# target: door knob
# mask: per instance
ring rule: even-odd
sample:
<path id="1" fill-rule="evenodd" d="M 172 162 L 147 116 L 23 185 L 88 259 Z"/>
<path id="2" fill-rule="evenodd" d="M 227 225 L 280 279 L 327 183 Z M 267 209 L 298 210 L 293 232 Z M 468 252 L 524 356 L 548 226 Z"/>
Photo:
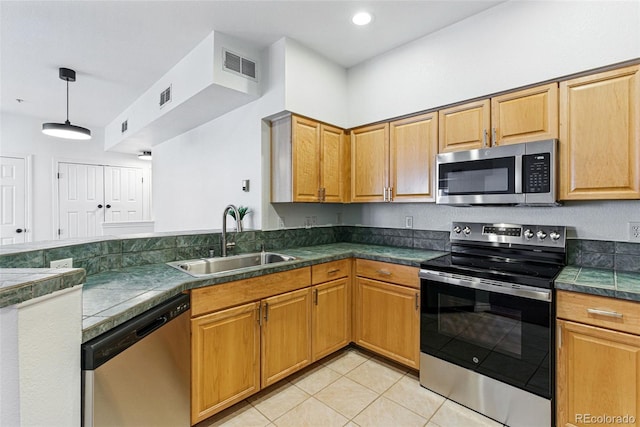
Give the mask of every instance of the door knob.
<path id="1" fill-rule="evenodd" d="M 26 230 L 19 228 L 15 230 L 17 234 L 18 233 L 21 233 Z"/>
<path id="2" fill-rule="evenodd" d="M 101 208 L 104 206 L 101 204 L 100 204 L 96 207 Z"/>
<path id="3" fill-rule="evenodd" d="M 107 209 L 111 208 L 111 206 L 112 205 L 108 204 L 106 206 Z"/>

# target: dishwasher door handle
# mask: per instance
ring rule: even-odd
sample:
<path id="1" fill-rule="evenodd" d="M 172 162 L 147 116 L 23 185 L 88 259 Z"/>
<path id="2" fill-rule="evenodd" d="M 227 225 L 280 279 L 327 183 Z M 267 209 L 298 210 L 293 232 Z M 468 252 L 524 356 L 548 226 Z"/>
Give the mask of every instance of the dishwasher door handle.
<path id="1" fill-rule="evenodd" d="M 167 316 L 164 315 L 157 318 L 152 322 L 137 330 L 136 331 L 136 338 L 140 339 L 148 335 L 165 324 L 168 320 Z"/>

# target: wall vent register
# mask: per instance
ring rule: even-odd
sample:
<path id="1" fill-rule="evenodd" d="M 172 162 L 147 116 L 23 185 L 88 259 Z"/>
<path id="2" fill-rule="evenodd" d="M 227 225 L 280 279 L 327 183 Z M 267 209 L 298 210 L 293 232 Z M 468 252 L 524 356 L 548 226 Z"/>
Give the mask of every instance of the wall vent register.
<path id="1" fill-rule="evenodd" d="M 256 79 L 256 62 L 224 49 L 224 69 L 251 79 Z"/>

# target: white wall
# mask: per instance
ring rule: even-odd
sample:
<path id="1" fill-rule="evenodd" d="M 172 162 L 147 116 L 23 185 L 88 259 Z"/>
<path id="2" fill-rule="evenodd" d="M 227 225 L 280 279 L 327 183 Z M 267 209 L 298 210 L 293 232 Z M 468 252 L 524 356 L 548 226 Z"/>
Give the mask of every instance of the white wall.
<path id="1" fill-rule="evenodd" d="M 253 213 L 245 219 L 245 227 L 257 229 L 274 229 L 279 227 L 278 216 L 285 216 L 285 227 L 303 226 L 306 216 L 316 216 L 318 225 L 336 223 L 336 212 L 343 212 L 343 222 L 357 220 L 359 208 L 306 205 L 275 206 L 270 204 L 270 127 L 263 119 L 286 110 L 341 126 L 346 123 L 346 71 L 296 42 L 288 39 L 281 39 L 264 51 L 262 61 L 268 70 L 261 98 L 179 136 L 154 147 L 153 194 L 156 231 L 171 231 L 195 229 L 217 229 L 221 227 L 224 207 L 229 204 L 249 206 Z M 241 191 L 242 179 L 251 179 L 251 191 L 247 193 Z"/>
<path id="2" fill-rule="evenodd" d="M 636 0 L 624 1 L 509 1 L 430 35 L 412 42 L 353 67 L 348 71 L 349 123 L 352 127 L 486 95 L 602 66 L 640 57 L 640 2 Z"/>
<path id="3" fill-rule="evenodd" d="M 33 155 L 32 170 L 33 189 L 32 200 L 33 213 L 32 211 L 33 224 L 31 230 L 32 241 L 50 240 L 55 238 L 54 230 L 57 226 L 54 222 L 54 205 L 56 178 L 55 161 L 67 161 L 83 163 L 135 167 L 146 169 L 144 174 L 149 175 L 150 162 L 138 160 L 136 156 L 124 154 L 103 152 L 104 134 L 102 129 L 92 129 L 92 139 L 88 141 L 63 140 L 45 135 L 41 133 L 41 127 L 43 122 L 47 121 L 14 114 L 3 113 L 1 117 L 0 144 L 0 155 Z"/>
<path id="4" fill-rule="evenodd" d="M 640 1 L 617 2 L 597 1 L 510 1 L 354 67 L 348 71 L 349 109 L 349 124 L 355 126 L 456 102 L 640 57 Z M 640 221 L 640 201 L 600 202 L 569 202 L 564 207 L 544 208 L 483 207 L 465 208 L 438 206 L 431 204 L 362 204 L 361 224 L 388 227 L 404 227 L 405 216 L 414 216 L 414 228 L 447 230 L 451 221 L 495 221 L 568 225 L 576 227 L 569 232 L 576 237 L 609 240 L 628 240 L 628 221 Z"/>
<path id="5" fill-rule="evenodd" d="M 285 73 L 286 109 L 290 111 L 341 127 L 347 127 L 348 123 L 347 104 L 347 71 L 343 68 L 293 40 L 286 38 Z"/>

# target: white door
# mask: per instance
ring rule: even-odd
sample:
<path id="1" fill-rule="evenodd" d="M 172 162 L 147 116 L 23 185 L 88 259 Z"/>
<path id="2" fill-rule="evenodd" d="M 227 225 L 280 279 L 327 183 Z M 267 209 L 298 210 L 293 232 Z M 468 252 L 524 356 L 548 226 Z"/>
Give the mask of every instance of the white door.
<path id="1" fill-rule="evenodd" d="M 104 219 L 104 185 L 103 166 L 71 163 L 59 163 L 58 174 L 59 208 L 59 223 L 58 238 L 90 237 L 102 235 L 102 223 Z"/>
<path id="2" fill-rule="evenodd" d="M 105 166 L 104 170 L 105 180 L 105 222 L 140 221 L 143 219 L 143 184 L 142 169 L 125 167 L 121 167 Z"/>
<path id="3" fill-rule="evenodd" d="M 24 158 L 18 158 L 1 156 L 0 159 L 0 245 L 23 243 L 26 241 L 27 210 L 26 183 L 26 167 Z"/>

